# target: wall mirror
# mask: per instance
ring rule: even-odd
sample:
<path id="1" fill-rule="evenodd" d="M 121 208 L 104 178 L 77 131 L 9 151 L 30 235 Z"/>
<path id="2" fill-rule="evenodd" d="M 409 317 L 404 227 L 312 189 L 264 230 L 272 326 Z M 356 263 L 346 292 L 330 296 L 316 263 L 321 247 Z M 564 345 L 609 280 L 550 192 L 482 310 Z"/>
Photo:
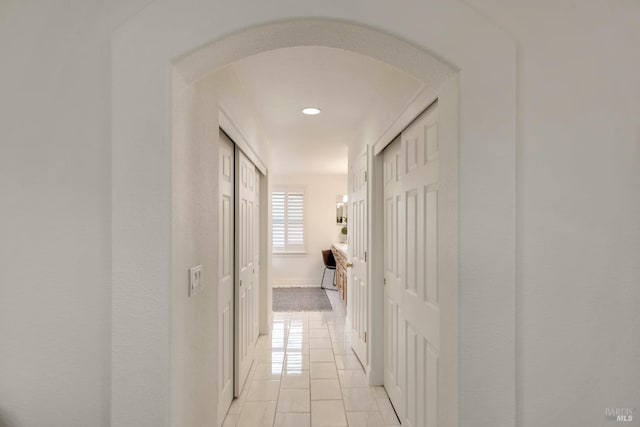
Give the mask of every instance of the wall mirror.
<path id="1" fill-rule="evenodd" d="M 337 225 L 347 225 L 347 210 L 348 194 L 343 194 L 336 196 L 336 217 Z"/>

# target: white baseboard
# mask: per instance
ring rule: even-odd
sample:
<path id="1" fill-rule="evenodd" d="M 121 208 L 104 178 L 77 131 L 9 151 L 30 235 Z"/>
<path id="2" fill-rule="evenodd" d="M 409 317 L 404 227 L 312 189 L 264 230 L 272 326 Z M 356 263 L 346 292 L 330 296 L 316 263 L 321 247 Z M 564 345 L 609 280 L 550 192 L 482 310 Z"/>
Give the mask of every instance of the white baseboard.
<path id="1" fill-rule="evenodd" d="M 319 278 L 311 279 L 296 279 L 272 278 L 272 287 L 320 287 Z"/>

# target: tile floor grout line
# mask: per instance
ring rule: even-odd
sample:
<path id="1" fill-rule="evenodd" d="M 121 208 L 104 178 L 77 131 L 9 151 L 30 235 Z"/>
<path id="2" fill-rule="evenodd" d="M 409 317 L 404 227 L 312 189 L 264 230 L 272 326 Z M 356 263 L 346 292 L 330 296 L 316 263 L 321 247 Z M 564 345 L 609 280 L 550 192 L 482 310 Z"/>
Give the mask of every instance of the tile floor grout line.
<path id="1" fill-rule="evenodd" d="M 268 381 L 278 381 L 275 397 L 267 391 L 265 404 L 275 405 L 271 419 L 271 427 L 279 419 L 290 425 L 295 418 L 284 414 L 305 414 L 309 417 L 305 423 L 312 421 L 314 402 L 327 402 L 341 400 L 344 419 L 339 421 L 349 426 L 349 413 L 359 419 L 371 420 L 370 415 L 384 423 L 386 419 L 382 415 L 378 393 L 375 388 L 368 385 L 362 386 L 360 377 L 353 379 L 356 371 L 362 372 L 362 366 L 350 369 L 349 352 L 345 353 L 350 341 L 346 339 L 344 320 L 344 313 L 335 312 L 315 312 L 274 314 L 274 320 L 282 324 L 281 341 L 277 341 L 274 348 L 273 326 L 269 335 L 264 336 L 257 347 L 259 356 L 255 359 L 256 367 L 261 363 L 271 364 L 273 374 L 273 366 L 276 360 L 280 361 L 281 369 L 277 377 L 270 376 Z M 329 395 L 322 399 L 313 399 L 312 393 L 311 363 L 325 364 L 333 368 L 336 375 L 335 380 L 327 379 L 327 381 L 335 381 L 339 394 L 337 399 L 331 399 Z M 297 390 L 308 390 L 308 412 L 278 412 L 278 406 L 285 388 L 295 394 Z M 357 397 L 361 393 L 375 400 L 375 404 L 361 405 L 359 399 L 354 408 L 362 407 L 367 410 L 347 411 L 344 389 L 353 393 L 352 389 L 363 389 L 352 395 Z M 300 366 L 293 369 L 308 373 L 305 380 L 292 380 L 292 388 L 285 384 L 289 373 L 292 351 L 300 355 Z M 238 410 L 240 414 L 234 414 L 236 423 L 242 415 L 246 423 L 246 407 L 249 390 L 256 382 L 255 371 L 254 369 Z M 312 333 L 320 340 L 328 340 L 330 348 L 311 348 L 311 332 L 315 330 L 319 331 Z M 311 362 L 311 353 L 318 354 L 331 355 L 331 361 L 326 361 L 326 357 L 320 356 L 318 362 Z M 338 369 L 337 362 L 338 355 L 343 361 L 343 369 Z M 345 387 L 344 379 L 353 387 Z M 309 369 L 303 369 L 305 359 Z M 339 376 L 340 370 L 345 374 L 354 374 Z M 265 425 L 270 422 L 263 418 Z M 281 358 L 275 355 L 282 352 Z M 297 343 L 289 341 L 293 338 Z M 295 349 L 289 345 L 297 345 Z M 335 351 L 343 353 L 339 355 Z"/>

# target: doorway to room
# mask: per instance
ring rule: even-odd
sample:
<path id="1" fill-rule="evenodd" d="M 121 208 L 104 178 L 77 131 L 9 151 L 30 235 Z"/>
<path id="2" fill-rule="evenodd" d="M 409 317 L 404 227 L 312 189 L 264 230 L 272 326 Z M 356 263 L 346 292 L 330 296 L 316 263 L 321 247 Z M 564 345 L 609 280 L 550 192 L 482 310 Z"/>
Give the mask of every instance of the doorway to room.
<path id="1" fill-rule="evenodd" d="M 293 311 L 313 309 L 313 303 L 306 304 L 305 295 L 312 299 L 317 295 L 319 305 L 323 299 L 328 303 L 327 297 L 321 298 L 327 292 L 338 292 L 346 305 L 346 287 L 340 287 L 336 260 L 338 248 L 346 248 L 347 233 L 342 234 L 343 227 L 347 231 L 346 212 L 342 212 L 340 224 L 337 220 L 337 209 L 344 209 L 345 202 L 341 202 L 347 191 L 347 173 L 278 174 L 274 172 L 271 199 L 272 229 L 272 287 L 279 290 L 278 298 L 274 295 L 273 307 L 275 311 L 281 311 L 288 307 Z M 336 157 L 339 162 L 347 164 L 346 145 Z M 341 201 L 339 208 L 336 201 L 339 196 Z"/>

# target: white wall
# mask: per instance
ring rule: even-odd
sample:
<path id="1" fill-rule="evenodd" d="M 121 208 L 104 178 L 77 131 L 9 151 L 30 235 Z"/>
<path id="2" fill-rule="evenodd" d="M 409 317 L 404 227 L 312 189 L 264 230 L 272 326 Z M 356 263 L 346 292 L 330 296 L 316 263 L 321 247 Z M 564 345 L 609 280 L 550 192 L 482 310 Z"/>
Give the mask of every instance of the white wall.
<path id="1" fill-rule="evenodd" d="M 640 123 L 640 3 L 633 1 L 529 2 L 525 5 L 505 0 L 475 1 L 470 2 L 513 35 L 518 43 L 518 160 L 517 168 L 518 398 L 520 427 L 605 425 L 604 407 L 640 407 Z M 640 417 L 636 411 L 633 423 Z"/>
<path id="2" fill-rule="evenodd" d="M 518 398 L 520 427 L 554 426 L 602 425 L 603 406 L 638 406 L 639 365 L 640 247 L 640 128 L 640 81 L 637 77 L 640 30 L 638 3 L 632 0 L 611 2 L 583 1 L 508 2 L 504 0 L 474 1 L 468 2 L 512 34 L 518 44 Z M 109 378 L 110 246 L 109 31 L 146 2 L 68 0 L 64 4 L 5 0 L 0 7 L 0 50 L 5 58 L 0 81 L 0 216 L 0 426 L 107 426 Z"/>
<path id="3" fill-rule="evenodd" d="M 172 238 L 171 271 L 172 275 L 171 296 L 171 397 L 172 403 L 171 419 L 174 426 L 216 425 L 217 419 L 216 404 L 217 400 L 218 320 L 217 308 L 218 294 L 218 170 L 214 165 L 218 165 L 218 99 L 215 88 L 205 82 L 188 85 L 182 83 L 179 76 L 174 74 L 173 96 L 172 157 Z M 190 297 L 188 290 L 189 268 L 202 264 L 202 291 Z"/>
<path id="4" fill-rule="evenodd" d="M 272 258 L 272 280 L 273 286 L 320 286 L 323 269 L 321 251 L 330 248 L 331 244 L 338 241 L 341 227 L 336 225 L 336 196 L 347 193 L 347 175 L 273 175 L 273 187 L 282 186 L 305 187 L 305 223 L 306 255 L 294 255 L 274 254 Z M 334 272 L 327 271 L 325 282 L 329 285 Z"/>
<path id="5" fill-rule="evenodd" d="M 249 143 L 255 151 L 265 150 L 263 137 L 251 111 L 245 111 L 241 104 L 232 104 L 228 81 L 215 74 L 191 84 L 185 83 L 178 72 L 174 69 L 172 91 L 172 160 L 171 282 L 171 426 L 215 426 L 218 418 L 217 408 L 218 396 L 217 378 L 218 372 L 218 234 L 219 128 L 219 104 L 227 101 L 227 113 L 242 118 L 242 130 L 251 130 Z M 190 297 L 188 290 L 188 270 L 202 264 L 202 291 Z"/>
<path id="6" fill-rule="evenodd" d="M 49 2 L 3 0 L 0 4 L 0 53 L 2 57 L 0 95 L 0 426 L 17 427 L 47 426 L 56 427 L 109 426 L 111 273 L 110 250 L 110 77 L 109 39 L 112 28 L 143 6 L 148 0 L 80 1 Z"/>

